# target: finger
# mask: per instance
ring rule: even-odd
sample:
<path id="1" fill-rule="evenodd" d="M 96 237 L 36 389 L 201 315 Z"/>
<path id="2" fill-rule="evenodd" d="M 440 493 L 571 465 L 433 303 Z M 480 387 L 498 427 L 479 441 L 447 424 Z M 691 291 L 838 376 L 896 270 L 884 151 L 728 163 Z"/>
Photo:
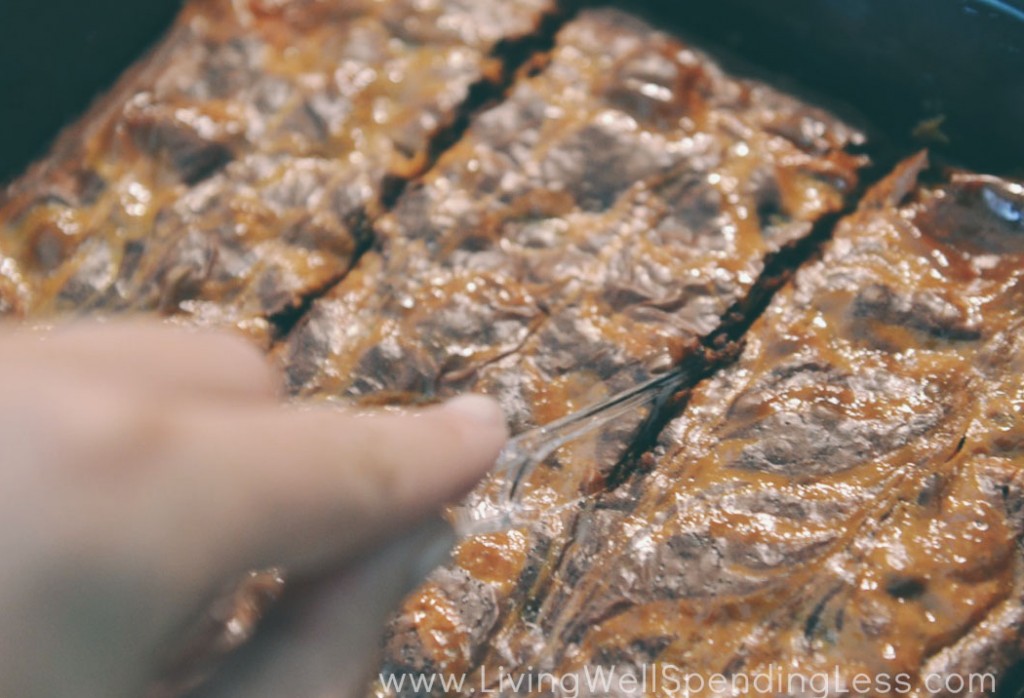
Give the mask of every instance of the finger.
<path id="1" fill-rule="evenodd" d="M 310 698 L 365 695 L 374 677 L 370 675 L 378 665 L 382 636 L 387 618 L 398 606 L 403 597 L 446 557 L 452 543 L 451 530 L 439 522 L 433 522 L 399 539 L 330 577 L 293 587 L 285 600 L 273 610 L 252 642 L 230 657 L 225 667 L 189 698 L 275 698 L 279 696 Z M 434 548 L 445 553 L 442 557 Z"/>
<path id="2" fill-rule="evenodd" d="M 51 365 L 68 367 L 105 386 L 122 385 L 155 397 L 183 396 L 240 399 L 267 399 L 280 394 L 282 381 L 270 363 L 251 343 L 231 333 L 189 329 L 146 320 L 102 323 L 76 323 L 59 326 L 51 331 L 29 330 L 17 332 L 0 346 L 0 356 L 18 355 Z"/>
<path id="3" fill-rule="evenodd" d="M 173 461 L 197 465 L 168 470 L 168 480 L 152 503 L 171 514 L 183 510 L 193 512 L 186 522 L 177 517 L 173 534 L 195 543 L 218 574 L 229 574 L 251 568 L 280 565 L 308 571 L 344 559 L 405 528 L 465 493 L 492 465 L 507 436 L 504 418 L 496 402 L 481 396 L 467 396 L 419 413 L 355 415 L 325 408 L 303 410 L 272 407 L 221 411 L 210 414 L 189 412 L 175 442 L 183 451 L 175 452 Z"/>

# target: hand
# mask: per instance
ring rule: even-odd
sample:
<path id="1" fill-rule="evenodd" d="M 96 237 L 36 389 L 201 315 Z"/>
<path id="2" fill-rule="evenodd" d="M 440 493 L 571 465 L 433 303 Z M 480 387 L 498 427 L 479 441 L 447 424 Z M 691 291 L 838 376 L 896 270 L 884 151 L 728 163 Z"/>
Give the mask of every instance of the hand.
<path id="1" fill-rule="evenodd" d="M 221 588 L 248 570 L 276 566 L 313 576 L 341 567 L 406 530 L 470 488 L 491 465 L 507 435 L 500 409 L 488 398 L 468 397 L 416 413 L 359 415 L 324 406 L 301 408 L 279 404 L 279 379 L 255 349 L 232 336 L 145 324 L 71 326 L 47 332 L 0 330 L 0 621 L 0 696 L 111 698 L 141 695 L 164 652 Z"/>

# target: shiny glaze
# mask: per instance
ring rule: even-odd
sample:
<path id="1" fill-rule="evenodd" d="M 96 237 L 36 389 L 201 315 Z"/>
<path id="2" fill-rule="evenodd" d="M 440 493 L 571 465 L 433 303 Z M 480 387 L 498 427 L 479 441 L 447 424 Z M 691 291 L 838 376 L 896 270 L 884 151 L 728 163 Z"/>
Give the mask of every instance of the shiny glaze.
<path id="1" fill-rule="evenodd" d="M 753 286 L 767 254 L 808 233 L 816 218 L 841 206 L 864 160 L 843 150 L 861 136 L 836 120 L 764 85 L 729 78 L 709 58 L 619 12 L 587 11 L 565 26 L 542 73 L 519 78 L 506 101 L 476 117 L 465 136 L 374 225 L 378 244 L 328 296 L 316 302 L 280 353 L 292 391 L 301 396 L 329 396 L 366 403 L 433 400 L 462 391 L 484 391 L 500 398 L 516 431 L 552 420 L 646 378 L 683 354 L 696 338 L 715 329 L 725 311 Z M 390 635 L 386 665 L 399 668 L 432 666 L 456 671 L 480 650 L 497 617 L 514 612 L 529 578 L 542 579 L 568 535 L 572 514 L 529 531 L 528 553 L 501 558 L 502 575 L 495 577 L 493 543 L 473 539 L 463 542 L 452 566 L 407 601 L 420 621 L 399 620 Z M 595 487 L 628 441 L 637 419 L 565 448 L 529 481 L 526 497 L 535 506 L 555 506 Z M 449 621 L 454 608 L 466 630 L 438 643 L 418 629 L 429 623 L 430 608 Z"/>
<path id="2" fill-rule="evenodd" d="M 493 676 L 498 666 L 578 671 L 588 666 L 668 665 L 703 674 L 837 672 L 849 684 L 855 675 L 905 674 L 918 695 L 926 692 L 919 680 L 928 673 L 1004 672 L 1018 657 L 1024 630 L 1024 562 L 1017 543 L 1024 534 L 1024 478 L 1021 474 L 1024 400 L 1020 377 L 1024 362 L 1024 248 L 1020 244 L 1020 185 L 966 174 L 933 189 L 914 185 L 923 157 L 910 159 L 866 197 L 858 213 L 841 223 L 822 260 L 803 268 L 750 331 L 740 360 L 697 389 L 685 413 L 665 431 L 652 472 L 606 496 L 577 520 L 573 538 L 528 618 L 509 616 L 481 663 Z"/>
<path id="3" fill-rule="evenodd" d="M 115 90 L 61 138 L 52 154 L 10 187 L 0 202 L 0 313 L 18 315 L 84 311 L 159 310 L 195 324 L 234 325 L 266 342 L 267 317 L 295 306 L 303 296 L 328 284 L 349 269 L 365 212 L 375 206 L 385 174 L 415 171 L 426 156 L 428 138 L 451 118 L 472 84 L 495 70 L 489 52 L 499 40 L 529 33 L 552 6 L 548 0 L 506 3 L 340 1 L 196 0 L 188 4 L 161 45 L 123 78 Z"/>

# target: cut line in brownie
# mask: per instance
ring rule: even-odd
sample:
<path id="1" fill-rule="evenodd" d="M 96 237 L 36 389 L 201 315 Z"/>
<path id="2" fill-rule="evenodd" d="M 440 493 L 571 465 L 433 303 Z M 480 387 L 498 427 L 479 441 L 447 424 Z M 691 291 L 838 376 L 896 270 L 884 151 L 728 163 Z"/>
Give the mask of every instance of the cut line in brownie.
<path id="1" fill-rule="evenodd" d="M 367 215 L 374 215 L 386 178 L 415 173 L 424 166 L 432 137 L 456 118 L 474 84 L 499 79 L 505 66 L 491 54 L 500 42 L 531 35 L 555 9 L 553 0 L 515 2 L 447 0 L 346 1 L 191 0 L 161 43 L 124 76 L 115 89 L 61 136 L 51 154 L 10 186 L 0 200 L 0 313 L 17 316 L 65 313 L 158 310 L 194 324 L 234 325 L 269 344 L 269 318 L 284 313 L 342 276 L 367 240 Z"/>
<path id="2" fill-rule="evenodd" d="M 478 115 L 460 140 L 374 224 L 376 245 L 340 284 L 313 305 L 279 352 L 293 395 L 367 404 L 428 402 L 470 390 L 492 394 L 501 401 L 517 432 L 568 414 L 671 367 L 719 325 L 728 309 L 752 290 L 768 256 L 808 235 L 817 220 L 844 207 L 864 160 L 848 150 L 862 135 L 833 117 L 761 83 L 730 77 L 705 55 L 619 11 L 584 11 L 560 30 L 548 64 L 540 74 L 520 77 L 504 102 Z M 565 518 L 537 528 L 515 544 L 498 544 L 492 535 L 463 542 L 442 588 L 425 603 L 422 622 L 391 635 L 387 667 L 435 666 L 456 672 L 480 646 L 520 577 L 534 575 L 559 556 L 559 537 L 573 521 L 569 511 Z M 525 484 L 525 497 L 536 506 L 557 506 L 595 488 L 631 440 L 640 415 L 562 450 Z M 467 631 L 429 645 L 444 614 L 465 615 Z"/>
<path id="3" fill-rule="evenodd" d="M 650 472 L 599 498 L 575 522 L 572 535 L 543 588 L 522 588 L 530 603 L 504 617 L 475 655 L 470 670 L 550 670 L 562 675 L 613 666 L 622 672 L 730 677 L 783 676 L 787 687 L 826 674 L 834 691 L 864 675 L 871 695 L 921 694 L 950 678 L 987 675 L 987 687 L 962 694 L 985 695 L 1021 657 L 1024 610 L 1024 456 L 1024 394 L 1019 377 L 1024 363 L 1024 250 L 1019 214 L 1024 206 L 1021 184 L 963 172 L 937 185 L 917 185 L 924 155 L 905 161 L 840 224 L 820 260 L 801 268 L 747 334 L 739 361 L 696 388 L 683 415 L 663 432 Z M 520 548 L 496 543 L 491 555 L 498 558 Z M 422 607 L 422 597 L 407 600 L 406 613 Z M 409 634 L 407 614 L 392 627 Z M 432 588 L 444 587 L 440 572 Z"/>

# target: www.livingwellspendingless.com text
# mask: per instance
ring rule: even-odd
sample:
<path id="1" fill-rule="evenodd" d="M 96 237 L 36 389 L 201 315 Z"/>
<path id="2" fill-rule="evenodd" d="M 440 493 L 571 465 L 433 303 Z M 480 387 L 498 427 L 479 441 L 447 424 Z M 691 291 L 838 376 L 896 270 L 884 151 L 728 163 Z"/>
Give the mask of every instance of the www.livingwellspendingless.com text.
<path id="1" fill-rule="evenodd" d="M 380 673 L 379 680 L 386 692 L 399 695 L 417 694 L 548 695 L 563 698 L 581 698 L 601 696 L 639 696 L 655 694 L 686 698 L 701 696 L 796 695 L 812 698 L 840 695 L 905 695 L 921 687 L 930 693 L 973 694 L 990 693 L 996 691 L 996 676 L 989 673 L 912 675 L 905 673 L 887 674 L 849 673 L 837 667 L 829 672 L 797 672 L 771 668 L 761 672 L 722 674 L 696 673 L 675 665 L 658 663 L 629 668 L 588 666 L 576 672 L 563 674 L 541 671 L 481 670 L 473 674 L 431 673 Z"/>

